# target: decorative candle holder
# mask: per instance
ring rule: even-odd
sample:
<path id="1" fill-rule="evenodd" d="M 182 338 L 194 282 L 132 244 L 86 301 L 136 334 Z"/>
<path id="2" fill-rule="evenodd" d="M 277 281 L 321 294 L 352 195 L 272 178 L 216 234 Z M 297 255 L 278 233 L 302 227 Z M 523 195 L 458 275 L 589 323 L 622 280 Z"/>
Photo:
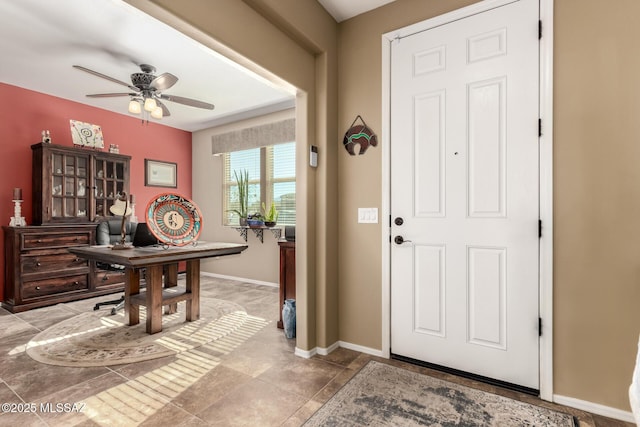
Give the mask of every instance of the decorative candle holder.
<path id="1" fill-rule="evenodd" d="M 21 204 L 24 200 L 19 200 L 13 199 L 14 205 L 14 217 L 11 218 L 9 226 L 25 226 L 27 225 L 25 219 L 21 214 Z"/>

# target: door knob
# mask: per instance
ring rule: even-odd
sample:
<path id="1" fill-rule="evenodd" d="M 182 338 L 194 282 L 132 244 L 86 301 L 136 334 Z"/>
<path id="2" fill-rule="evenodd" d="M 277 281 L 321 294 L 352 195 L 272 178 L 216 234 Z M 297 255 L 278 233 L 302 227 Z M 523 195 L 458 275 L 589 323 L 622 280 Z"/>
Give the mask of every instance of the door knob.
<path id="1" fill-rule="evenodd" d="M 396 244 L 400 245 L 407 242 L 411 242 L 411 240 L 404 240 L 404 238 L 400 235 L 399 235 L 395 237 L 394 240 Z"/>

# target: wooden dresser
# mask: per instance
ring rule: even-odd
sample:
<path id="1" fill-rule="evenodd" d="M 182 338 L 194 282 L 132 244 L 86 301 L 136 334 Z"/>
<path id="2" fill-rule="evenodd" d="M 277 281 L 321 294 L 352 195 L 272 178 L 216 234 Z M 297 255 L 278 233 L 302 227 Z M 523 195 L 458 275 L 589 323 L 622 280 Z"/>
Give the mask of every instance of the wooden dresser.
<path id="1" fill-rule="evenodd" d="M 96 224 L 80 225 L 3 227 L 5 243 L 5 294 L 2 306 L 12 312 L 19 312 L 39 307 L 122 291 L 124 287 L 124 273 L 98 269 L 94 262 L 77 257 L 66 250 L 70 247 L 95 244 Z"/>
<path id="2" fill-rule="evenodd" d="M 130 156 L 72 146 L 39 143 L 32 145 L 32 225 L 24 227 L 4 227 L 5 261 L 5 287 L 3 307 L 13 312 L 18 312 L 49 305 L 116 292 L 124 289 L 124 272 L 76 257 L 67 251 L 68 247 L 96 244 L 97 219 L 108 217 L 110 207 L 122 193 L 129 194 Z"/>
<path id="3" fill-rule="evenodd" d="M 296 299 L 296 280 L 295 257 L 295 241 L 279 241 L 278 243 L 280 250 L 279 303 L 280 301 L 279 312 L 279 320 L 277 323 L 277 327 L 283 329 L 282 310 L 285 299 Z"/>

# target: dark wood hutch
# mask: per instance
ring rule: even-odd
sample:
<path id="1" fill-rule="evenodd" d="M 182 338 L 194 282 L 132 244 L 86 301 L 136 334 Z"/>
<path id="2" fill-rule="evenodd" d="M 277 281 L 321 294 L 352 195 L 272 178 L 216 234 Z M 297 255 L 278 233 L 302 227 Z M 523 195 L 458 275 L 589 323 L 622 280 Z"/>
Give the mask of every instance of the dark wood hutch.
<path id="1" fill-rule="evenodd" d="M 31 146 L 33 155 L 32 160 L 32 221 L 34 225 L 19 227 L 4 226 L 5 252 L 5 292 L 2 306 L 12 312 L 19 312 L 38 307 L 111 293 L 123 290 L 124 274 L 102 269 L 93 262 L 76 257 L 67 251 L 70 246 L 95 245 L 97 220 L 110 215 L 109 208 L 121 193 L 129 194 L 130 156 L 83 148 L 40 143 Z"/>

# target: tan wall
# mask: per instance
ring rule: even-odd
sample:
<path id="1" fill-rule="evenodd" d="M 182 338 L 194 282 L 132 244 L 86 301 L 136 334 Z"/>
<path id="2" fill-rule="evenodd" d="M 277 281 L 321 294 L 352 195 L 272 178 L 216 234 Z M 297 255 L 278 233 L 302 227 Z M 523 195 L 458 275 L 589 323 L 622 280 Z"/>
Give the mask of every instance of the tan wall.
<path id="1" fill-rule="evenodd" d="M 640 1 L 558 0 L 555 5 L 554 217 L 555 223 L 554 264 L 554 393 L 626 410 L 630 407 L 626 393 L 630 381 L 640 322 L 640 311 L 636 307 L 640 300 L 640 224 L 640 100 L 640 61 L 635 44 L 640 37 Z M 365 156 L 349 157 L 341 146 L 342 134 L 359 113 L 376 132 L 381 131 L 381 34 L 468 5 L 475 0 L 400 0 L 338 25 L 339 54 L 338 125 L 331 127 L 331 110 L 335 102 L 331 67 L 336 65 L 331 52 L 322 65 L 324 49 L 331 49 L 331 26 L 310 20 L 309 15 L 318 12 L 312 1 L 276 0 L 236 0 L 173 2 L 161 2 L 217 39 L 305 91 L 311 102 L 298 114 L 310 119 L 306 143 L 317 141 L 321 148 L 320 169 L 305 170 L 306 157 L 299 161 L 307 194 L 307 220 L 319 226 L 307 225 L 307 244 L 298 255 L 307 261 L 305 283 L 300 289 L 311 304 L 304 309 L 302 349 L 332 344 L 334 330 L 326 327 L 336 320 L 340 340 L 380 350 L 381 322 L 380 225 L 356 224 L 357 207 L 380 207 L 381 148 L 370 148 Z M 271 24 L 256 13 L 247 13 L 247 3 L 269 17 Z M 332 242 L 338 242 L 339 262 L 331 258 Z M 339 301 L 338 316 L 331 311 Z M 337 189 L 337 207 L 331 195 Z M 338 274 L 335 285 L 330 275 Z"/>
<path id="2" fill-rule="evenodd" d="M 554 135 L 554 317 L 554 343 L 555 393 L 624 409 L 629 409 L 627 390 L 631 377 L 640 326 L 640 195 L 640 58 L 637 42 L 640 38 L 640 2 L 633 0 L 606 2 L 595 0 L 560 0 L 555 2 L 554 109 L 555 130 Z"/>

